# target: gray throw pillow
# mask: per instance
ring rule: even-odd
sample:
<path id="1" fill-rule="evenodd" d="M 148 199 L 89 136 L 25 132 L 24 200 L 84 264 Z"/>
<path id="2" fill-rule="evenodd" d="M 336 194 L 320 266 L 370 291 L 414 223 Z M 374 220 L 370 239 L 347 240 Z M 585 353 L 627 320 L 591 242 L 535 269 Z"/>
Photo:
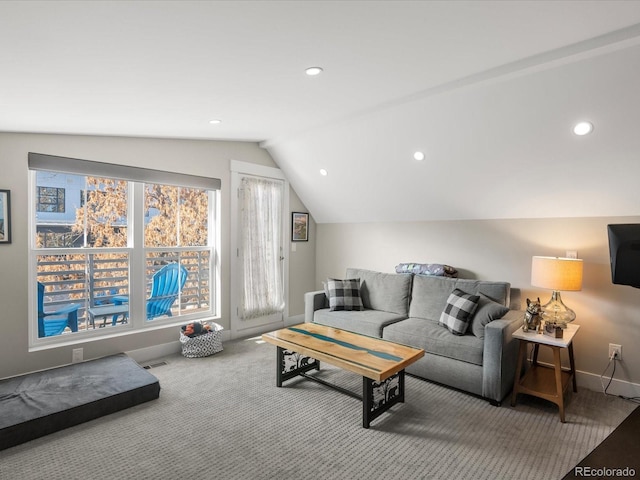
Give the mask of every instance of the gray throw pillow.
<path id="1" fill-rule="evenodd" d="M 458 289 L 455 289 L 448 297 L 447 302 L 439 320 L 439 324 L 445 327 L 451 332 L 457 335 L 463 335 L 466 333 L 470 320 L 478 305 L 479 295 L 474 295 L 466 293 Z"/>
<path id="2" fill-rule="evenodd" d="M 339 280 L 337 279 L 328 279 L 326 284 L 329 302 L 330 311 L 362 311 L 364 309 L 360 293 L 360 278 Z"/>
<path id="3" fill-rule="evenodd" d="M 502 318 L 510 309 L 496 302 L 480 292 L 479 296 L 478 307 L 471 320 L 471 330 L 474 335 L 479 338 L 484 338 L 485 326 L 492 321 Z"/>

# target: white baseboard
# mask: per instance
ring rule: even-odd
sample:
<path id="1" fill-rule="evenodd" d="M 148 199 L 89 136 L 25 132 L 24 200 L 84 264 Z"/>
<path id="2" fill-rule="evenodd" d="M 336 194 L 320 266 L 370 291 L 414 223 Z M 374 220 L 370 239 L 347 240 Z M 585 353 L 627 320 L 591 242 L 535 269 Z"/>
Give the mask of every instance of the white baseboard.
<path id="1" fill-rule="evenodd" d="M 607 376 L 602 377 L 599 375 L 588 372 L 578 371 L 576 373 L 576 378 L 578 386 L 599 392 L 604 392 L 603 385 L 606 387 L 609 382 L 610 376 L 610 372 L 607 372 Z M 636 397 L 640 397 L 640 384 L 630 382 L 613 378 L 607 389 L 607 393 L 613 395 L 618 395 L 629 398 Z"/>
<path id="2" fill-rule="evenodd" d="M 300 324 L 305 322 L 305 315 L 303 314 L 299 314 L 301 315 L 297 315 L 285 318 L 284 322 L 286 327 L 290 326 Z"/>
<path id="3" fill-rule="evenodd" d="M 126 354 L 138 363 L 142 365 L 150 361 L 180 352 L 181 350 L 181 345 L 179 341 L 171 342 L 125 352 Z"/>
<path id="4" fill-rule="evenodd" d="M 255 336 L 259 336 L 263 333 L 272 331 L 280 329 L 284 327 L 284 321 L 280 319 L 280 321 L 273 323 L 265 325 L 230 332 L 230 339 L 235 339 L 250 338 Z"/>
<path id="5" fill-rule="evenodd" d="M 594 373 L 576 370 L 576 382 L 578 387 L 598 392 L 604 393 L 604 389 L 602 383 L 606 387 L 609 382 L 611 371 L 609 368 L 604 377 Z M 640 384 L 630 382 L 613 378 L 607 389 L 607 394 L 618 396 L 628 397 L 626 398 L 640 397 Z M 541 364 L 553 368 L 553 365 L 546 362 L 538 362 Z"/>
<path id="6" fill-rule="evenodd" d="M 170 343 L 161 344 L 125 352 L 130 357 L 138 363 L 142 365 L 147 364 L 149 361 L 154 360 L 181 352 L 181 344 L 179 341 L 169 342 Z M 223 342 L 231 340 L 231 332 L 225 329 L 222 333 L 222 340 Z"/>
<path id="7" fill-rule="evenodd" d="M 248 338 L 261 335 L 263 333 L 268 332 L 298 324 L 304 323 L 304 314 L 288 317 L 284 317 L 283 320 L 270 324 L 241 330 L 233 332 L 228 332 L 228 339 L 233 339 Z"/>

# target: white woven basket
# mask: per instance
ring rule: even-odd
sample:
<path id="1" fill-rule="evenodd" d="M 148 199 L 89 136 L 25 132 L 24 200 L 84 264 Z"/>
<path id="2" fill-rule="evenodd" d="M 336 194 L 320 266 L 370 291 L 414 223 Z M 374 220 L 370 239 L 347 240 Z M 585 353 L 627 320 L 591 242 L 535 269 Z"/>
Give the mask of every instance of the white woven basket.
<path id="1" fill-rule="evenodd" d="M 192 337 L 187 336 L 180 330 L 180 341 L 182 345 L 182 355 L 189 358 L 197 358 L 209 356 L 223 350 L 222 341 L 222 333 L 223 327 L 215 323 L 209 323 L 212 329 L 208 333 Z"/>

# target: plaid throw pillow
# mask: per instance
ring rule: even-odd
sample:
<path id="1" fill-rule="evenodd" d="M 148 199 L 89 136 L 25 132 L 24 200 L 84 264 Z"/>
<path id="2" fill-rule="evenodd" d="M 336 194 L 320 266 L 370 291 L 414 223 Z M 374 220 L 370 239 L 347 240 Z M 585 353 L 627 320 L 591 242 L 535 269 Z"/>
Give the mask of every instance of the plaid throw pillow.
<path id="1" fill-rule="evenodd" d="M 457 335 L 465 335 L 472 315 L 475 311 L 477 307 L 479 299 L 479 295 L 474 295 L 468 294 L 456 288 L 448 298 L 447 303 L 442 313 L 439 321 L 440 325 L 444 326 L 451 332 Z"/>
<path id="2" fill-rule="evenodd" d="M 330 311 L 336 311 L 340 310 L 347 311 L 360 311 L 364 309 L 360 293 L 360 278 L 339 280 L 337 279 L 328 279 L 326 284 L 329 301 Z"/>

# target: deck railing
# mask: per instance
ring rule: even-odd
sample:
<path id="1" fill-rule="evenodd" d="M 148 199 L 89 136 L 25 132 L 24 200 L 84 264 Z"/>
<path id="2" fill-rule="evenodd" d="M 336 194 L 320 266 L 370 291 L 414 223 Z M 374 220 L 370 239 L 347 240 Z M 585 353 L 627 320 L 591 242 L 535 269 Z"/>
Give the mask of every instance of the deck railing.
<path id="1" fill-rule="evenodd" d="M 113 296 L 129 294 L 129 268 L 127 254 L 106 255 L 102 254 L 89 254 L 87 255 L 48 255 L 38 259 L 38 281 L 45 285 L 44 306 L 46 310 L 54 310 L 73 303 L 82 305 L 78 311 L 78 322 L 80 331 L 91 328 L 88 316 L 88 308 L 113 303 Z M 148 257 L 146 262 L 147 298 L 150 292 L 153 274 L 168 263 L 179 262 L 185 267 L 188 273 L 185 285 L 172 309 L 174 316 L 181 313 L 190 313 L 210 308 L 210 264 L 208 251 L 191 251 L 189 252 L 165 252 Z"/>

